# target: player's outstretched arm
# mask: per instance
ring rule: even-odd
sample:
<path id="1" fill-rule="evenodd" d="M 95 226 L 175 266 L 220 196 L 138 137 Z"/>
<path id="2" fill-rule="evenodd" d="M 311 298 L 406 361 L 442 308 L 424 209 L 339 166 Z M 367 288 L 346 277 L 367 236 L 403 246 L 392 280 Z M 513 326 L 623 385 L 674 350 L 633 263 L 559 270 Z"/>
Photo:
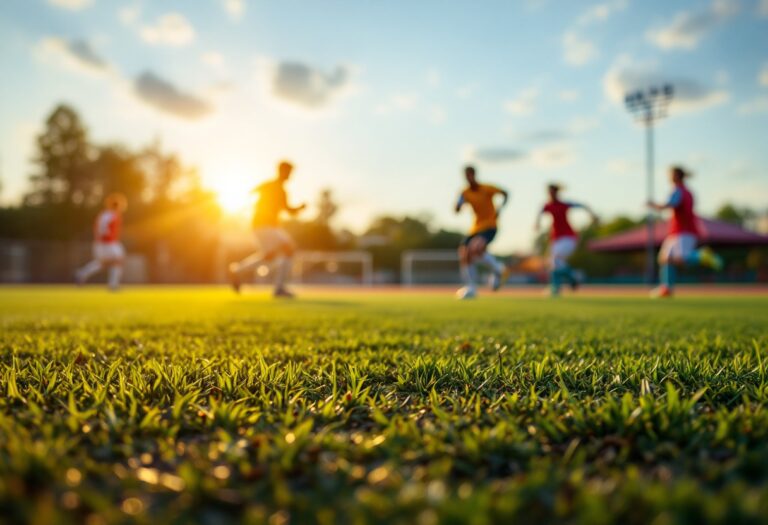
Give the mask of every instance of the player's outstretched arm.
<path id="1" fill-rule="evenodd" d="M 657 211 L 661 211 L 667 209 L 673 209 L 680 205 L 683 197 L 682 192 L 677 188 L 670 196 L 667 202 L 663 204 L 658 204 L 652 201 L 647 201 L 647 206 L 652 209 Z"/>
<path id="2" fill-rule="evenodd" d="M 307 204 L 303 203 L 298 206 L 295 207 L 287 206 L 287 204 L 285 208 L 288 213 L 292 215 L 295 215 L 302 211 L 306 208 L 306 205 Z"/>
<path id="3" fill-rule="evenodd" d="M 534 226 L 534 231 L 538 233 L 539 232 L 541 231 L 541 224 L 542 218 L 545 213 L 544 209 L 543 209 L 537 214 Z"/>
<path id="4" fill-rule="evenodd" d="M 465 202 L 465 200 L 463 194 L 461 194 L 458 199 L 455 206 L 455 213 L 459 213 Z"/>
<path id="5" fill-rule="evenodd" d="M 503 208 L 505 207 L 508 202 L 509 198 L 509 194 L 506 190 L 500 189 L 498 189 L 498 193 L 502 195 L 502 201 L 497 210 L 497 218 Z"/>

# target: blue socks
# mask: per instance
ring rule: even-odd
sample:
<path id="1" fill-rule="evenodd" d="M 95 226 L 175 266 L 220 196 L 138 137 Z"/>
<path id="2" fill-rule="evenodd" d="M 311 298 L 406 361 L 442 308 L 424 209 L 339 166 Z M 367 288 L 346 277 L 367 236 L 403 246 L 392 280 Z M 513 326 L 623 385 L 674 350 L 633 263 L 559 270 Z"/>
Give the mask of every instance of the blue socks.
<path id="1" fill-rule="evenodd" d="M 672 289 L 674 286 L 676 275 L 676 269 L 674 265 L 670 264 L 665 264 L 661 266 L 661 281 L 663 285 L 670 289 Z"/>

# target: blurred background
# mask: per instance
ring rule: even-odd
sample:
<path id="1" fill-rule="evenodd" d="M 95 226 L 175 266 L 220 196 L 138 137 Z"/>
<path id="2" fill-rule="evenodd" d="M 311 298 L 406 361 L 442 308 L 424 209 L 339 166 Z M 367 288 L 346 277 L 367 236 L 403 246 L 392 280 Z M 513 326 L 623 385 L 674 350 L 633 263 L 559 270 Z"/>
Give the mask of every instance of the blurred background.
<path id="1" fill-rule="evenodd" d="M 458 279 L 453 251 L 472 221 L 469 212 L 456 216 L 452 208 L 463 184 L 462 165 L 476 163 L 481 179 L 512 191 L 493 250 L 515 265 L 518 282 L 541 281 L 546 237 L 534 235 L 533 224 L 550 180 L 566 184 L 565 198 L 588 203 L 603 218 L 599 226 L 574 213 L 583 240 L 572 262 L 596 282 L 642 282 L 643 247 L 612 236 L 632 231 L 643 222 L 646 181 L 644 132 L 624 105 L 626 94 L 669 82 L 675 94 L 656 130 L 655 195 L 661 201 L 669 191 L 665 167 L 676 162 L 692 170 L 698 213 L 712 221 L 713 245 L 725 255 L 726 269 L 719 281 L 768 281 L 768 55 L 768 0 L 665 1 L 607 0 L 603 2 L 554 0 L 418 2 L 203 0 L 3 0 L 0 9 L 0 282 L 70 282 L 73 270 L 89 258 L 92 221 L 106 192 L 121 191 L 129 198 L 124 235 L 128 282 L 222 282 L 227 264 L 252 250 L 248 219 L 253 205 L 250 189 L 273 176 L 277 161 L 289 158 L 297 167 L 288 189 L 291 201 L 309 203 L 307 212 L 285 224 L 306 253 L 295 271 L 304 282 L 452 282 Z M 616 241 L 604 251 L 594 250 L 596 239 Z M 715 279 L 712 275 L 688 272 L 686 280 Z"/>

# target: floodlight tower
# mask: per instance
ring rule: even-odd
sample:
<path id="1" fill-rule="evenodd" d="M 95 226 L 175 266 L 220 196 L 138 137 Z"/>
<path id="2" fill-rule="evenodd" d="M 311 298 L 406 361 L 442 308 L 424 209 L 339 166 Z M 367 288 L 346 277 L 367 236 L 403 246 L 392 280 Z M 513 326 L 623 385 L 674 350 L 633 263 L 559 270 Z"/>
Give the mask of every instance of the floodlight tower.
<path id="1" fill-rule="evenodd" d="M 645 90 L 640 90 L 628 93 L 625 97 L 625 103 L 627 108 L 646 128 L 646 151 L 647 201 L 652 202 L 654 198 L 654 125 L 656 121 L 666 116 L 668 107 L 673 97 L 674 90 L 672 84 L 664 84 L 660 86 L 652 86 Z M 646 262 L 646 280 L 650 285 L 656 281 L 654 235 L 655 214 L 649 210 L 646 220 L 647 227 Z"/>

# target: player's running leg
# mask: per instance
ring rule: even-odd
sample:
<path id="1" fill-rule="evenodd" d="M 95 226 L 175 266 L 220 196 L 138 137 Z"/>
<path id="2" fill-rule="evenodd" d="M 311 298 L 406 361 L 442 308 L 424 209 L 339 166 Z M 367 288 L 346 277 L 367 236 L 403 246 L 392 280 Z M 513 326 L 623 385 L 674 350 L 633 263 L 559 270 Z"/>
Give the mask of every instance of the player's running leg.
<path id="1" fill-rule="evenodd" d="M 668 298 L 673 295 L 676 278 L 676 271 L 675 262 L 681 260 L 683 255 L 683 243 L 679 235 L 669 235 L 663 242 L 658 255 L 658 262 L 660 266 L 660 285 L 651 291 L 651 297 L 658 298 Z"/>
<path id="2" fill-rule="evenodd" d="M 86 283 L 89 279 L 91 277 L 97 273 L 102 270 L 103 266 L 102 262 L 98 259 L 94 259 L 76 271 L 75 276 L 77 284 L 82 285 Z"/>
<path id="3" fill-rule="evenodd" d="M 685 259 L 685 264 L 693 266 L 703 266 L 718 271 L 722 270 L 723 262 L 720 256 L 718 255 L 708 247 L 704 247 L 690 253 Z"/>
<path id="4" fill-rule="evenodd" d="M 292 241 L 284 244 L 282 251 L 282 255 L 276 259 L 276 264 L 277 268 L 275 280 L 275 288 L 273 294 L 275 297 L 284 298 L 293 298 L 295 295 L 286 288 L 286 282 L 293 266 L 293 255 L 295 251 L 295 247 Z"/>
<path id="5" fill-rule="evenodd" d="M 459 248 L 460 270 L 462 281 L 464 286 L 455 293 L 458 299 L 470 299 L 476 297 L 475 281 L 476 283 L 476 270 L 470 249 L 470 245 L 472 238 L 470 237 L 462 242 Z"/>
<path id="6" fill-rule="evenodd" d="M 121 261 L 116 263 L 112 263 L 109 267 L 108 276 L 108 285 L 111 291 L 116 291 L 119 289 L 122 276 L 123 272 L 123 266 Z"/>

